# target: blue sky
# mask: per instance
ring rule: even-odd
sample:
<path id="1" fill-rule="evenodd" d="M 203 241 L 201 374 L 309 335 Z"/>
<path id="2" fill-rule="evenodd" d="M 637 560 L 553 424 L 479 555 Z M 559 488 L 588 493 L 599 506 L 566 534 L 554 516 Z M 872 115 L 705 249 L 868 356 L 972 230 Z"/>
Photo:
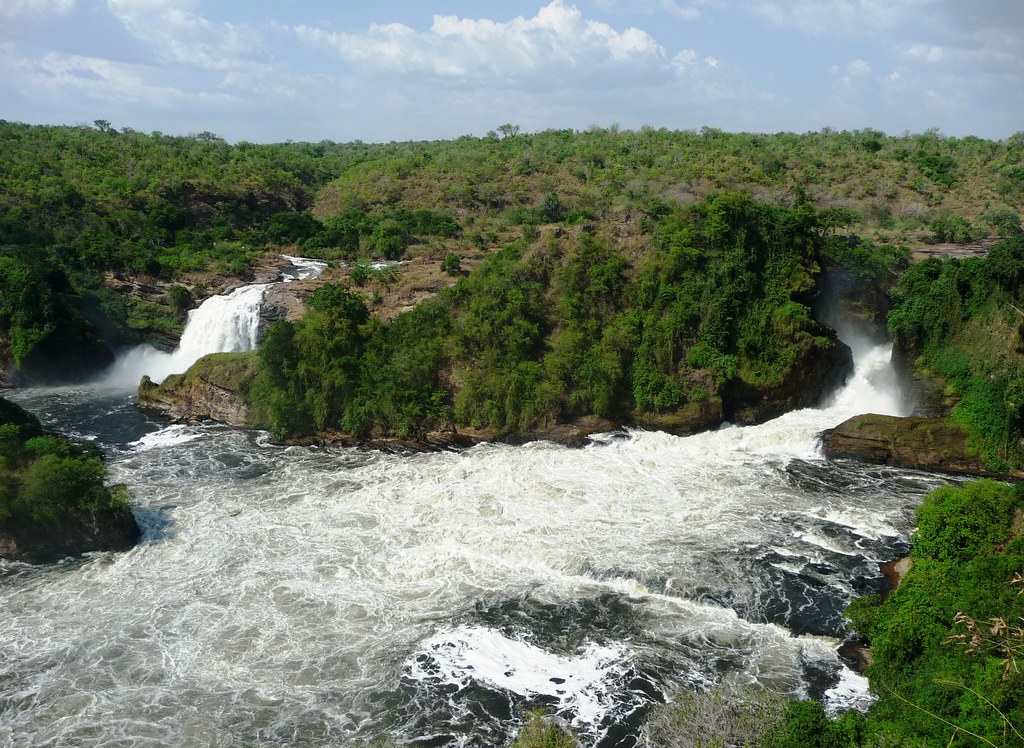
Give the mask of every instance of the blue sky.
<path id="1" fill-rule="evenodd" d="M 78 124 L 105 118 L 116 127 L 179 134 L 211 131 L 231 141 L 412 140 L 481 135 L 503 123 L 516 123 L 526 131 L 611 125 L 679 129 L 707 127 L 762 132 L 876 128 L 891 134 L 936 128 L 946 135 L 1001 139 L 1024 129 L 1024 0 L 542 0 L 502 2 L 453 0 L 352 2 L 303 0 L 0 0 L 0 119 L 33 123 Z"/>

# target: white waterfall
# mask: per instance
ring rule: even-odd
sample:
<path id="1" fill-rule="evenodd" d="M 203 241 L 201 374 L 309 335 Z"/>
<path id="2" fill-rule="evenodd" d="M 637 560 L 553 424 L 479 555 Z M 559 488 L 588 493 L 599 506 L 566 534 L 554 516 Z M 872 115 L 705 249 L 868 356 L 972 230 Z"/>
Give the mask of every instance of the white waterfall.
<path id="1" fill-rule="evenodd" d="M 270 284 L 255 284 L 241 287 L 228 294 L 209 297 L 198 307 L 190 311 L 178 348 L 171 353 L 163 352 L 149 345 L 135 347 L 119 358 L 103 378 L 103 383 L 116 386 L 136 386 L 144 374 L 156 382 L 161 382 L 169 375 L 184 372 L 202 356 L 217 352 L 239 352 L 256 348 L 260 308 L 266 290 Z"/>
<path id="2" fill-rule="evenodd" d="M 137 346 L 121 356 L 100 380 L 102 384 L 117 387 L 136 387 L 143 375 L 147 375 L 155 382 L 160 383 L 169 375 L 184 372 L 200 358 L 211 353 L 248 351 L 256 347 L 260 319 L 259 315 L 265 292 L 271 284 L 254 284 L 238 288 L 227 294 L 210 297 L 198 307 L 190 311 L 178 348 L 170 353 L 161 351 L 150 345 Z M 280 271 L 280 281 L 304 280 L 318 277 L 328 265 L 322 261 L 282 255 L 293 267 Z"/>

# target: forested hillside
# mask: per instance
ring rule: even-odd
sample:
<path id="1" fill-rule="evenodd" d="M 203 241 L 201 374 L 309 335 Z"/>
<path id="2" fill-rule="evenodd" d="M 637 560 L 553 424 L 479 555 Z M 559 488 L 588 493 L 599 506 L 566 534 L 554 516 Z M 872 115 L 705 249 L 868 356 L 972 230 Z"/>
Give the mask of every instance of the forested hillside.
<path id="1" fill-rule="evenodd" d="M 929 133 L 891 137 L 872 131 L 763 135 L 684 131 L 600 129 L 523 134 L 510 125 L 487 137 L 450 141 L 381 144 L 337 143 L 228 144 L 209 132 L 183 138 L 118 129 L 99 119 L 93 126 L 49 127 L 0 122 L 0 331 L 6 368 L 36 376 L 71 376 L 109 361 L 109 347 L 145 337 L 174 336 L 186 308 L 207 293 L 211 278 L 244 275 L 267 249 L 282 248 L 334 259 L 421 257 L 454 271 L 518 241 L 524 249 L 545 246 L 552 231 L 583 230 L 633 264 L 648 252 L 666 215 L 721 191 L 742 192 L 766 204 L 856 211 L 854 232 L 878 242 L 907 247 L 925 241 L 958 241 L 1019 231 L 1024 186 L 1024 137 L 1001 143 Z M 373 277 L 362 295 L 374 302 Z M 140 280 L 149 291 L 130 293 Z"/>

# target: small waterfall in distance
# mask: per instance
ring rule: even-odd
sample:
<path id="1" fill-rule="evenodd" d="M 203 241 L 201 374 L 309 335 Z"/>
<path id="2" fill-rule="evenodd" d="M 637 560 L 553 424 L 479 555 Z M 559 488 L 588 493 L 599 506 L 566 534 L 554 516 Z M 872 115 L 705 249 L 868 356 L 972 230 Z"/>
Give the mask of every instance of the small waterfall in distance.
<path id="1" fill-rule="evenodd" d="M 135 347 L 122 355 L 100 380 L 102 384 L 118 387 L 136 387 L 144 374 L 158 384 L 171 374 L 183 373 L 200 358 L 211 353 L 248 351 L 256 348 L 261 308 L 266 290 L 273 284 L 265 283 L 243 286 L 227 294 L 210 297 L 190 312 L 177 349 L 170 353 L 159 350 L 148 344 Z M 293 268 L 285 269 L 280 276 L 282 281 L 303 280 L 317 277 L 327 265 L 323 262 L 288 256 L 281 256 L 292 264 Z"/>
<path id="2" fill-rule="evenodd" d="M 119 358 L 102 379 L 103 384 L 115 386 L 136 386 L 145 374 L 159 384 L 169 375 L 184 372 L 202 356 L 217 352 L 240 352 L 255 348 L 260 309 L 265 291 L 271 284 L 256 284 L 241 287 L 228 294 L 210 297 L 198 307 L 189 312 L 188 320 L 177 349 L 170 353 L 159 350 L 148 344 L 135 347 Z"/>

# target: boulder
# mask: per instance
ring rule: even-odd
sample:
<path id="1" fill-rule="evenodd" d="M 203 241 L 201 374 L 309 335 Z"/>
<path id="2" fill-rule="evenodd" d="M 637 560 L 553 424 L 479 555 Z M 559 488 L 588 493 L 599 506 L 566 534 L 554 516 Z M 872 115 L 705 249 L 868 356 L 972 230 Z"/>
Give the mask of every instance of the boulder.
<path id="1" fill-rule="evenodd" d="M 148 376 L 143 378 L 138 391 L 138 403 L 140 407 L 160 414 L 174 422 L 194 422 L 210 420 L 235 426 L 250 426 L 250 410 L 242 395 L 238 390 L 203 373 L 190 371 L 189 375 L 170 376 L 161 386 L 154 383 Z"/>
<path id="2" fill-rule="evenodd" d="M 140 529 L 130 509 L 123 506 L 102 508 L 95 513 L 74 509 L 65 509 L 53 522 L 45 523 L 9 521 L 0 524 L 0 558 L 12 560 L 35 562 L 50 562 L 65 557 L 93 551 L 126 551 L 137 545 L 140 535 Z"/>
<path id="3" fill-rule="evenodd" d="M 834 428 L 822 433 L 822 448 L 828 458 L 850 458 L 875 463 L 957 474 L 990 475 L 979 455 L 968 446 L 968 434 L 962 427 L 944 418 L 928 417 L 901 417 L 872 414 L 865 414 L 851 418 Z"/>
<path id="4" fill-rule="evenodd" d="M 742 425 L 762 423 L 790 411 L 819 405 L 824 398 L 842 385 L 853 371 L 853 357 L 850 349 L 832 333 L 827 336 L 807 337 L 800 346 L 797 357 L 786 376 L 777 384 L 753 385 L 739 378 L 723 387 L 724 416 L 726 420 Z"/>

